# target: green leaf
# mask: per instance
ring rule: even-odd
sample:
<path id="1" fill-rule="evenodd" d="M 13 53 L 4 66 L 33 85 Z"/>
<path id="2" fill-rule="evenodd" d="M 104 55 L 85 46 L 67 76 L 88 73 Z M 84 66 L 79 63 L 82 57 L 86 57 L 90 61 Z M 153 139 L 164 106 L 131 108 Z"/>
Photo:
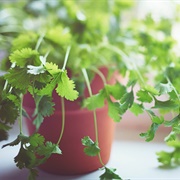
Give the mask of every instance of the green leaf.
<path id="1" fill-rule="evenodd" d="M 86 136 L 81 140 L 83 145 L 86 146 L 84 149 L 85 154 L 89 156 L 94 156 L 98 155 L 99 151 L 100 153 L 100 149 L 97 144 L 97 143 L 92 141 L 89 136 Z"/>
<path id="2" fill-rule="evenodd" d="M 122 178 L 117 174 L 115 174 L 116 169 L 112 168 L 109 168 L 105 167 L 105 169 L 104 167 L 105 171 L 100 177 L 101 180 L 109 180 L 118 179 L 122 180 Z"/>
<path id="3" fill-rule="evenodd" d="M 159 92 L 160 95 L 165 94 L 167 94 L 173 90 L 173 88 L 171 84 L 169 83 L 163 84 L 165 83 L 159 83 L 156 87 L 156 88 Z"/>
<path id="4" fill-rule="evenodd" d="M 84 106 L 88 108 L 89 110 L 93 110 L 97 108 L 100 108 L 104 106 L 105 95 L 104 90 L 101 90 L 98 94 L 94 95 L 93 95 L 90 97 L 86 99 L 85 98 L 84 105 Z"/>
<path id="5" fill-rule="evenodd" d="M 35 50 L 30 49 L 32 48 L 22 48 L 24 49 L 14 51 L 10 56 L 10 58 L 9 56 L 11 62 L 16 64 L 17 66 L 21 67 L 25 67 L 27 65 L 33 65 L 37 66 L 41 65 L 41 63 L 39 59 L 39 53 Z"/>
<path id="6" fill-rule="evenodd" d="M 12 51 L 19 50 L 23 49 L 24 48 L 32 47 L 32 49 L 35 49 L 35 46 L 37 42 L 37 38 L 38 38 L 37 34 L 32 32 L 27 32 L 23 34 L 20 34 L 19 36 L 13 40 L 12 45 Z"/>
<path id="7" fill-rule="evenodd" d="M 52 102 L 52 98 L 47 96 L 41 96 L 43 97 L 37 96 L 35 99 L 36 108 L 35 109 L 33 116 L 35 116 L 35 118 L 33 122 L 33 123 L 36 127 L 37 131 L 38 130 L 40 126 L 44 119 L 44 117 L 49 116 L 53 114 L 54 110 L 53 106 L 56 105 Z"/>
<path id="8" fill-rule="evenodd" d="M 114 104 L 112 101 L 108 100 L 108 114 L 114 121 L 115 122 L 120 122 L 120 121 L 122 117 L 121 118 L 122 112 L 121 114 L 120 104 L 118 102 L 114 102 Z"/>
<path id="9" fill-rule="evenodd" d="M 15 162 L 17 167 L 21 169 L 24 168 L 30 168 L 32 159 L 34 159 L 32 160 L 36 159 L 36 157 L 33 152 L 27 150 L 21 145 L 20 149 L 18 154 L 14 159 Z"/>
<path id="10" fill-rule="evenodd" d="M 37 148 L 37 153 L 42 156 L 45 156 L 47 158 L 51 156 L 51 154 L 54 154 L 52 153 L 57 154 L 62 154 L 62 151 L 60 150 L 58 145 L 56 144 L 51 143 L 53 142 L 47 141 L 45 145 L 46 146 L 39 146 L 38 150 Z"/>
<path id="11" fill-rule="evenodd" d="M 180 115 L 178 115 L 173 118 L 173 119 L 169 121 L 165 121 L 164 124 L 166 127 L 172 127 L 178 125 L 180 121 Z"/>
<path id="12" fill-rule="evenodd" d="M 3 99 L 5 100 L 0 101 L 0 122 L 4 122 L 6 124 L 14 124 L 19 114 L 19 110 L 17 106 L 12 101 L 8 99 Z"/>
<path id="13" fill-rule="evenodd" d="M 173 131 L 172 131 L 167 135 L 169 136 L 166 136 L 164 140 L 167 142 L 173 141 L 176 140 L 176 133 Z"/>
<path id="14" fill-rule="evenodd" d="M 142 105 L 140 104 L 138 104 L 134 102 L 130 109 L 131 112 L 137 116 L 140 114 L 142 114 L 144 111 L 144 109 Z"/>
<path id="15" fill-rule="evenodd" d="M 149 92 L 146 91 L 142 89 L 137 92 L 137 96 L 138 98 L 136 99 L 142 102 L 148 102 L 148 103 L 152 102 L 153 99 L 149 93 Z"/>
<path id="16" fill-rule="evenodd" d="M 131 107 L 133 104 L 134 100 L 134 96 L 133 91 L 131 91 L 126 93 L 125 93 L 121 99 L 120 101 L 121 105 L 120 104 L 121 110 L 124 114 L 127 110 L 127 109 L 131 108 Z"/>
<path id="17" fill-rule="evenodd" d="M 158 90 L 153 87 L 154 86 L 146 85 L 144 89 L 146 91 L 153 95 L 159 95 L 159 94 Z"/>
<path id="18" fill-rule="evenodd" d="M 162 101 L 158 101 L 160 100 L 155 99 L 155 106 L 152 108 L 162 109 L 160 108 L 165 109 L 169 109 L 170 110 L 175 109 L 179 107 L 179 104 L 174 101 L 170 100 Z"/>
<path id="19" fill-rule="evenodd" d="M 57 65 L 51 62 L 49 63 L 50 62 L 46 62 L 45 67 L 48 72 L 52 75 L 53 75 L 53 76 L 58 74 L 63 71 L 59 69 Z"/>
<path id="20" fill-rule="evenodd" d="M 172 154 L 168 152 L 162 151 L 158 152 L 155 154 L 159 157 L 157 158 L 159 162 L 163 164 L 163 167 L 170 167 L 171 166 Z"/>
<path id="21" fill-rule="evenodd" d="M 162 116 L 160 117 L 156 116 L 152 116 L 151 118 L 152 122 L 158 124 L 162 124 L 164 122 L 164 118 Z"/>
<path id="22" fill-rule="evenodd" d="M 75 86 L 74 81 L 70 80 L 67 75 L 67 71 L 65 71 L 61 73 L 61 77 L 59 81 L 58 82 L 58 87 L 56 88 L 56 92 L 57 92 L 59 96 L 64 97 L 68 100 L 73 101 L 78 98 L 78 93 L 75 89 L 74 91 Z"/>
<path id="23" fill-rule="evenodd" d="M 124 94 L 126 93 L 126 89 L 125 86 L 121 85 L 118 81 L 116 84 L 112 85 L 106 85 L 105 88 L 110 95 L 111 95 L 117 100 L 121 99 Z"/>
<path id="24" fill-rule="evenodd" d="M 17 67 L 14 68 L 9 70 L 9 73 L 5 74 L 5 78 L 8 82 L 9 83 L 14 87 L 22 90 L 26 90 L 28 87 L 30 83 L 30 75 L 28 74 L 27 73 L 26 69 L 21 68 Z"/>
<path id="25" fill-rule="evenodd" d="M 147 143 L 148 142 L 154 139 L 155 134 L 159 126 L 159 124 L 153 123 L 152 124 L 149 130 L 145 133 L 141 133 L 140 136 L 146 138 Z"/>
<path id="26" fill-rule="evenodd" d="M 29 139 L 29 142 L 31 146 L 36 147 L 43 144 L 45 139 L 43 136 L 37 133 L 36 133 L 32 135 L 31 135 Z"/>
<path id="27" fill-rule="evenodd" d="M 70 42 L 71 40 L 71 36 L 70 31 L 61 26 L 57 25 L 59 26 L 52 27 L 54 28 L 49 28 L 45 36 L 45 38 L 46 38 L 56 44 L 60 45 L 60 47 L 64 45 L 68 45 L 72 42 Z"/>

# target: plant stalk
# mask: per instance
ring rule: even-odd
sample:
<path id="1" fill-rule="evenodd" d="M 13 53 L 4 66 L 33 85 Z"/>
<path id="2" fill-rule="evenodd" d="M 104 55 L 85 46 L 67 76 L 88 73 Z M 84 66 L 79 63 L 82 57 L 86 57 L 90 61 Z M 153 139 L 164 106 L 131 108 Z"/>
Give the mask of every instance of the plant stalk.
<path id="1" fill-rule="evenodd" d="M 62 138 L 64 132 L 65 122 L 65 106 L 64 99 L 65 98 L 61 97 L 61 103 L 62 109 L 61 107 L 62 113 L 62 123 L 61 132 L 58 140 L 57 143 L 59 145 Z"/>
<path id="2" fill-rule="evenodd" d="M 97 118 L 96 114 L 96 110 L 93 110 L 94 125 L 95 129 L 95 139 L 98 146 L 99 146 L 98 131 Z M 86 83 L 90 97 L 92 96 L 92 90 L 91 89 L 89 80 L 87 72 L 85 68 L 82 69 L 82 70 Z M 101 157 L 100 153 L 98 153 L 98 157 L 101 164 L 104 166 L 104 164 Z"/>

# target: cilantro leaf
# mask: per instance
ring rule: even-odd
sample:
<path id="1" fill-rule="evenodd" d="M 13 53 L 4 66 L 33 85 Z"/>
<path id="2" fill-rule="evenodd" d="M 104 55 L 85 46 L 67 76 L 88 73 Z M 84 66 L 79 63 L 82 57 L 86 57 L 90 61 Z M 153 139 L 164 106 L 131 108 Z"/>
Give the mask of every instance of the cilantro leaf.
<path id="1" fill-rule="evenodd" d="M 13 101 L 7 98 L 4 99 L 0 97 L 0 122 L 4 122 L 6 124 L 14 124 L 19 114 L 19 109 Z M 9 113 L 10 112 L 12 113 Z"/>
<path id="2" fill-rule="evenodd" d="M 145 137 L 147 142 L 148 142 L 154 139 L 155 134 L 159 126 L 160 125 L 156 123 L 152 123 L 151 127 L 150 128 L 147 132 L 143 133 L 140 134 L 141 137 Z"/>
<path id="3" fill-rule="evenodd" d="M 84 146 L 86 146 L 84 149 L 85 154 L 89 156 L 94 156 L 98 155 L 99 151 L 100 153 L 100 149 L 95 141 L 94 143 L 93 141 L 89 136 L 85 136 L 81 141 Z"/>
<path id="4" fill-rule="evenodd" d="M 121 116 L 122 114 L 120 108 L 120 104 L 117 102 L 113 102 L 110 100 L 108 100 L 108 114 L 114 121 L 115 122 L 120 122 L 120 121 L 122 117 Z"/>
<path id="5" fill-rule="evenodd" d="M 153 108 L 158 108 L 159 109 L 163 108 L 161 109 L 168 109 L 166 110 L 170 109 L 169 110 L 178 108 L 179 106 L 175 101 L 171 100 L 162 101 L 155 99 L 155 104 Z"/>
<path id="6" fill-rule="evenodd" d="M 106 85 L 105 88 L 108 92 L 110 94 L 117 100 L 121 99 L 124 94 L 126 93 L 126 89 L 125 86 L 121 85 L 118 81 L 116 84 L 112 85 Z"/>
<path id="7" fill-rule="evenodd" d="M 129 109 L 133 104 L 134 100 L 134 96 L 133 91 L 131 91 L 126 93 L 125 93 L 121 99 L 120 102 L 121 106 L 120 104 L 121 112 L 124 113 L 128 110 L 126 109 Z"/>
<path id="8" fill-rule="evenodd" d="M 57 65 L 51 62 L 49 63 L 50 62 L 46 62 L 45 65 L 46 70 L 52 75 L 53 75 L 53 76 L 58 74 L 63 71 L 59 69 Z"/>
<path id="9" fill-rule="evenodd" d="M 44 117 L 52 115 L 54 111 L 54 107 L 53 109 L 54 103 L 52 102 L 52 98 L 47 96 L 39 97 L 39 96 L 35 98 L 36 107 L 34 112 L 33 116 L 35 116 L 35 118 L 33 122 L 33 123 L 36 127 L 36 129 L 40 129 L 39 128 L 44 119 Z"/>
<path id="10" fill-rule="evenodd" d="M 122 180 L 122 178 L 117 174 L 115 174 L 116 169 L 112 168 L 109 168 L 105 167 L 105 169 L 104 167 L 105 171 L 100 177 L 101 180 L 109 180 L 118 179 Z"/>
<path id="11" fill-rule="evenodd" d="M 78 93 L 75 89 L 74 91 L 75 86 L 74 82 L 68 78 L 67 73 L 67 71 L 63 71 L 65 72 L 62 72 L 60 78 L 58 82 L 58 87 L 57 85 L 56 92 L 57 92 L 59 96 L 64 97 L 68 100 L 72 101 L 76 99 L 77 99 L 78 95 Z"/>
<path id="12" fill-rule="evenodd" d="M 144 109 L 142 105 L 134 102 L 130 109 L 130 111 L 136 115 L 137 117 L 140 113 L 141 115 L 144 111 Z"/>
<path id="13" fill-rule="evenodd" d="M 93 110 L 97 108 L 100 108 L 104 106 L 105 95 L 104 90 L 100 90 L 98 94 L 93 95 L 90 97 L 86 99 L 85 98 L 84 105 L 84 106 L 88 108 L 89 110 Z"/>
<path id="14" fill-rule="evenodd" d="M 172 85 L 170 84 L 172 83 L 165 83 L 167 84 L 161 83 L 159 83 L 156 87 L 156 88 L 159 92 L 159 94 L 162 94 L 160 95 L 165 94 L 166 94 L 172 91 L 173 89 Z"/>
<path id="15" fill-rule="evenodd" d="M 28 87 L 30 83 L 30 75 L 28 74 L 27 73 L 26 69 L 17 67 L 14 68 L 9 70 L 9 73 L 5 74 L 5 78 L 8 82 L 9 83 L 14 87 L 22 90 L 26 90 Z"/>
<path id="16" fill-rule="evenodd" d="M 53 144 L 52 142 L 48 141 L 47 141 L 45 145 L 46 146 L 39 146 L 38 150 L 37 148 L 37 153 L 42 156 L 45 156 L 46 158 L 51 157 L 49 156 L 53 153 L 58 154 L 62 154 L 62 152 L 57 144 Z"/>
<path id="17" fill-rule="evenodd" d="M 16 64 L 16 65 L 20 67 L 24 67 L 29 64 L 37 66 L 41 65 L 41 63 L 39 59 L 39 53 L 35 50 L 30 49 L 32 48 L 22 48 L 24 49 L 14 51 L 10 56 L 10 58 L 9 56 L 11 62 Z"/>
<path id="18" fill-rule="evenodd" d="M 142 89 L 137 92 L 137 96 L 138 98 L 136 99 L 142 102 L 148 102 L 148 103 L 152 102 L 153 99 L 149 93 L 149 92 L 146 91 Z"/>
<path id="19" fill-rule="evenodd" d="M 170 152 L 161 151 L 156 153 L 157 157 L 158 155 L 158 160 L 161 164 L 160 167 L 165 168 L 175 167 L 180 165 L 180 141 L 176 138 L 175 140 L 169 141 L 168 140 L 167 145 L 173 147 L 174 149 Z"/>

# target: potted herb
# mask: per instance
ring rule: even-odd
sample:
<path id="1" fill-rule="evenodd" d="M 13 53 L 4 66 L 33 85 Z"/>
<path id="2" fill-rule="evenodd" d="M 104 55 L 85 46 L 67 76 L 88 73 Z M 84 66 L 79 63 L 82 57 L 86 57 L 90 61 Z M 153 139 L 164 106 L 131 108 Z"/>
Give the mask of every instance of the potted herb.
<path id="1" fill-rule="evenodd" d="M 113 134 L 113 123 L 110 118 L 116 122 L 120 121 L 124 113 L 129 109 L 136 115 L 146 112 L 152 121 L 152 125 L 147 132 L 140 134 L 148 141 L 153 140 L 157 129 L 163 125 L 172 127 L 172 132 L 164 139 L 176 148 L 172 153 L 159 152 L 159 161 L 166 165 L 179 164 L 178 152 L 179 144 L 178 138 L 179 130 L 179 114 L 178 67 L 179 57 L 173 50 L 175 43 L 170 33 L 172 27 L 169 20 L 155 22 L 150 16 L 145 20 L 128 22 L 128 27 L 120 28 L 121 18 L 119 11 L 129 7 L 130 3 L 115 1 L 111 4 L 105 1 L 94 5 L 93 1 L 77 1 L 77 5 L 72 1 L 53 1 L 54 3 L 38 1 L 18 4 L 25 10 L 26 14 L 24 23 L 32 22 L 37 25 L 26 28 L 12 36 L 12 43 L 7 48 L 7 58 L 4 62 L 4 69 L 8 72 L 0 78 L 1 93 L 0 100 L 0 126 L 1 140 L 7 139 L 7 133 L 18 117 L 20 133 L 14 141 L 6 144 L 2 147 L 20 145 L 20 149 L 14 161 L 20 169 L 25 168 L 30 170 L 30 179 L 34 179 L 38 173 L 35 167 L 40 167 L 47 170 L 45 166 L 49 162 L 52 167 L 52 160 L 57 159 L 66 154 L 76 143 L 73 136 L 79 133 L 79 141 L 80 147 L 75 155 L 71 157 L 88 162 L 96 163 L 83 172 L 91 171 L 102 167 L 106 171 L 99 178 L 104 179 L 121 179 L 114 169 L 106 167 L 109 156 Z M 124 85 L 120 82 L 111 83 L 113 79 L 117 80 L 115 72 L 128 77 L 128 82 Z M 27 118 L 30 135 L 26 135 L 21 131 L 24 123 L 23 116 Z M 172 111 L 178 113 L 169 120 L 165 119 L 163 114 Z M 88 135 L 75 130 L 80 125 L 82 130 L 91 130 Z M 67 173 L 64 169 L 58 169 L 52 168 L 54 172 Z M 81 116 L 77 112 L 77 106 L 85 115 Z M 167 95 L 166 100 L 160 99 L 161 95 Z M 72 171 L 70 165 L 67 172 L 78 173 Z M 92 119 L 86 119 L 88 112 Z M 110 134 L 103 138 L 103 136 L 110 130 Z M 64 152 L 63 149 L 66 145 L 69 149 Z M 155 113 L 154 110 L 159 110 L 161 115 Z M 55 132 L 54 128 L 58 126 L 58 132 Z M 49 134 L 53 134 L 53 139 L 49 138 Z M 63 141 L 66 136 L 69 136 L 67 141 Z M 35 6 L 40 2 L 42 6 Z M 83 150 L 79 156 L 79 149 Z M 151 82 L 148 80 L 151 73 Z M 101 82 L 95 83 L 98 78 Z M 57 108 L 60 112 L 55 114 Z M 159 33 L 161 38 L 156 38 Z M 93 128 L 89 127 L 92 122 Z M 104 160 L 102 154 L 106 155 Z M 71 138 L 75 142 L 70 142 Z M 47 122 L 48 126 L 44 127 Z M 105 145 L 101 146 L 104 141 Z"/>

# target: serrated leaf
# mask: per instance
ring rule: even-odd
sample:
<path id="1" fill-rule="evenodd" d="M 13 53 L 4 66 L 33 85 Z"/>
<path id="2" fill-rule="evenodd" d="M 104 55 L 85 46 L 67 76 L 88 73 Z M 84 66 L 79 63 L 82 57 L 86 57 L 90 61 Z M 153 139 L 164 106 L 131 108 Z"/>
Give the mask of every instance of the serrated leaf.
<path id="1" fill-rule="evenodd" d="M 75 89 L 75 85 L 73 81 L 68 78 L 67 73 L 65 70 L 64 72 L 62 72 L 60 80 L 58 81 L 58 85 L 56 89 L 56 93 L 57 92 L 59 96 L 64 97 L 68 100 L 73 101 L 78 98 L 78 93 Z"/>
<path id="2" fill-rule="evenodd" d="M 103 90 L 102 90 L 97 94 L 93 95 L 90 97 L 86 99 L 85 98 L 84 105 L 84 106 L 88 108 L 89 110 L 93 110 L 97 108 L 100 108 L 104 106 L 105 95 Z"/>
<path id="3" fill-rule="evenodd" d="M 115 122 L 120 122 L 120 121 L 122 117 L 121 116 L 122 114 L 120 110 L 120 104 L 118 102 L 114 102 L 114 104 L 112 101 L 108 100 L 108 114 L 114 121 Z"/>
<path id="4" fill-rule="evenodd" d="M 116 84 L 112 85 L 107 85 L 106 84 L 105 89 L 107 89 L 108 93 L 111 95 L 117 100 L 121 99 L 124 94 L 126 93 L 126 89 L 125 86 L 121 85 L 118 81 Z"/>
<path id="5" fill-rule="evenodd" d="M 22 90 L 26 90 L 28 87 L 30 83 L 30 75 L 28 75 L 26 69 L 21 68 L 17 67 L 14 68 L 9 70 L 9 73 L 5 74 L 5 78 L 12 86 Z"/>
<path id="6" fill-rule="evenodd" d="M 46 62 L 45 67 L 48 72 L 52 75 L 56 75 L 60 73 L 61 72 L 63 71 L 59 69 L 57 65 L 51 62 L 49 63 L 50 62 Z"/>
<path id="7" fill-rule="evenodd" d="M 8 99 L 6 99 L 0 102 L 0 120 L 6 124 L 14 124 L 16 120 L 19 115 L 19 110 L 17 106 L 10 100 Z M 10 112 L 12 113 L 9 113 Z"/>
<path id="8" fill-rule="evenodd" d="M 11 50 L 13 51 L 18 50 L 29 47 L 35 48 L 36 42 L 37 44 L 37 39 L 38 37 L 36 33 L 31 32 L 27 32 L 23 34 L 21 34 L 16 38 L 13 40 L 12 44 L 12 48 Z"/>
<path id="9" fill-rule="evenodd" d="M 30 145 L 36 147 L 43 144 L 45 139 L 43 136 L 37 133 L 34 134 L 29 137 L 29 141 Z"/>
<path id="10" fill-rule="evenodd" d="M 109 180 L 118 179 L 122 180 L 122 179 L 119 175 L 115 173 L 116 169 L 112 168 L 109 168 L 105 167 L 104 170 L 105 168 L 105 172 L 100 176 L 100 180 Z"/>
<path id="11" fill-rule="evenodd" d="M 146 91 L 153 95 L 159 95 L 159 94 L 158 90 L 153 87 L 154 86 L 146 85 L 144 89 Z"/>
<path id="12" fill-rule="evenodd" d="M 148 92 L 144 90 L 139 90 L 136 95 L 137 95 L 138 98 L 136 99 L 142 102 L 148 102 L 148 103 L 152 102 L 153 99 L 152 98 L 149 93 L 150 92 Z"/>
<path id="13" fill-rule="evenodd" d="M 45 144 L 45 146 L 40 146 L 37 151 L 38 154 L 42 156 L 44 156 L 48 158 L 52 153 L 58 154 L 62 154 L 62 151 L 60 150 L 58 145 L 56 144 L 51 143 L 53 142 L 47 141 Z"/>
<path id="14" fill-rule="evenodd" d="M 122 113 L 125 113 L 127 109 L 131 108 L 132 105 L 134 101 L 134 96 L 133 91 L 132 91 L 125 93 L 121 99 L 120 101 L 121 107 L 120 105 Z"/>
<path id="15" fill-rule="evenodd" d="M 33 152 L 27 150 L 21 145 L 20 149 L 18 154 L 14 159 L 15 162 L 17 167 L 21 169 L 23 168 L 27 168 L 31 165 L 31 161 L 32 159 L 36 159 L 35 154 L 34 156 Z"/>
<path id="16" fill-rule="evenodd" d="M 163 84 L 165 83 L 159 83 L 156 87 L 156 88 L 159 92 L 160 95 L 165 94 L 166 94 L 172 91 L 173 89 L 172 85 L 169 83 Z"/>
<path id="17" fill-rule="evenodd" d="M 29 64 L 37 66 L 41 65 L 41 63 L 39 59 L 39 53 L 35 50 L 30 49 L 32 48 L 22 48 L 24 49 L 14 51 L 10 56 L 9 58 L 11 62 L 16 64 L 16 65 L 20 67 L 24 67 Z"/>
<path id="18" fill-rule="evenodd" d="M 130 109 L 131 112 L 137 116 L 140 114 L 142 114 L 144 111 L 144 109 L 142 105 L 141 104 L 133 103 L 133 104 Z"/>
<path id="19" fill-rule="evenodd" d="M 152 108 L 155 108 L 162 109 L 160 108 L 165 109 L 171 109 L 169 110 L 175 109 L 179 107 L 179 103 L 178 105 L 175 101 L 169 100 L 164 101 L 160 101 L 156 99 L 155 100 L 155 106 Z"/>
<path id="20" fill-rule="evenodd" d="M 85 154 L 89 156 L 94 156 L 98 155 L 99 151 L 100 153 L 100 149 L 97 144 L 97 143 L 92 141 L 92 139 L 88 136 L 86 136 L 81 140 L 83 145 L 86 146 L 84 149 Z"/>
<path id="21" fill-rule="evenodd" d="M 147 132 L 139 134 L 141 135 L 139 136 L 146 138 L 147 143 L 148 142 L 154 139 L 155 134 L 159 126 L 159 124 L 153 123 L 152 124 L 150 128 Z"/>

